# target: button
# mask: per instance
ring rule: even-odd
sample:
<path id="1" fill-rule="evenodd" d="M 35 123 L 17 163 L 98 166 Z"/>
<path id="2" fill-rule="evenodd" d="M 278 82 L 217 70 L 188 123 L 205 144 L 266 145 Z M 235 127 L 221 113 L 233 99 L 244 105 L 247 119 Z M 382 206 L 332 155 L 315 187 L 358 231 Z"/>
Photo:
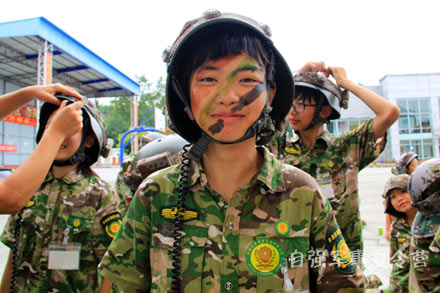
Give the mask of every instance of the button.
<path id="1" fill-rule="evenodd" d="M 232 282 L 226 282 L 224 286 L 227 291 L 231 291 L 233 287 L 233 286 Z"/>
<path id="2" fill-rule="evenodd" d="M 234 228 L 234 224 L 231 222 L 230 221 L 227 225 L 227 227 L 230 231 L 231 230 Z"/>

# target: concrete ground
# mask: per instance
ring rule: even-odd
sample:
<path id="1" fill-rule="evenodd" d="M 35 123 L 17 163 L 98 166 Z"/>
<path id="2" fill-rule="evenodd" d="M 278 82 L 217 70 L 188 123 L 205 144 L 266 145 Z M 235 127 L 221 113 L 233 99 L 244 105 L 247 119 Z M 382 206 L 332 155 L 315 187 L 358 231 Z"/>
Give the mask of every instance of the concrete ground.
<path id="1" fill-rule="evenodd" d="M 361 202 L 360 204 L 361 216 L 366 223 L 364 230 L 364 253 L 365 275 L 375 274 L 381 279 L 384 284 L 384 288 L 388 287 L 391 268 L 389 261 L 389 246 L 384 237 L 379 235 L 379 228 L 385 226 L 385 217 L 383 210 L 382 198 L 381 196 L 385 182 L 391 175 L 390 168 L 386 167 L 378 168 L 370 167 L 365 169 L 360 173 L 359 180 L 359 190 Z M 114 184 L 119 168 L 110 167 L 112 168 L 95 168 L 95 171 L 104 179 L 110 183 Z M 9 249 L 0 242 L 0 274 L 2 275 L 9 251 Z M 2 231 L 7 219 L 7 215 L 0 215 L 0 231 Z"/>

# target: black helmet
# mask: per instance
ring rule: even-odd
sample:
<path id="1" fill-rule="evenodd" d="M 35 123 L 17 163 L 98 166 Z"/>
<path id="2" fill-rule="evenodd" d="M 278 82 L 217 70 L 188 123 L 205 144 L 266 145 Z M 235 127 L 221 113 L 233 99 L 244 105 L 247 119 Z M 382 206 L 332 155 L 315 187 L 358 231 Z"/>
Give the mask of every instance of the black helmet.
<path id="1" fill-rule="evenodd" d="M 409 189 L 413 207 L 414 207 L 424 216 L 440 215 L 440 159 L 430 159 L 417 167 L 410 177 L 409 182 Z"/>
<path id="2" fill-rule="evenodd" d="M 408 167 L 412 160 L 417 158 L 418 157 L 416 153 L 412 152 L 407 152 L 403 154 L 402 154 L 394 167 L 392 167 L 391 172 L 396 175 L 401 174 L 408 174 Z"/>
<path id="3" fill-rule="evenodd" d="M 294 94 L 294 84 L 292 75 L 287 63 L 275 47 L 270 39 L 271 35 L 269 27 L 265 25 L 261 25 L 252 19 L 240 15 L 229 13 L 221 13 L 216 10 L 209 10 L 201 17 L 187 22 L 173 45 L 165 50 L 163 55 L 163 59 L 168 65 L 168 74 L 166 86 L 166 98 L 167 108 L 171 124 L 170 127 L 189 142 L 194 144 L 201 138 L 203 133 L 192 117 L 189 98 L 182 88 L 182 84 L 179 82 L 184 74 L 183 69 L 183 64 L 187 62 L 188 54 L 191 50 L 191 47 L 201 39 L 214 34 L 228 33 L 238 30 L 245 30 L 257 35 L 260 40 L 271 56 L 275 71 L 274 76 L 270 76 L 269 71 L 267 78 L 269 82 L 274 81 L 276 85 L 276 93 L 271 106 L 272 110 L 268 110 L 271 120 L 276 124 L 281 122 L 287 114 L 291 106 Z M 260 133 L 264 130 L 264 126 L 262 130 L 260 127 Z"/>
<path id="4" fill-rule="evenodd" d="M 405 174 L 400 174 L 402 175 L 394 175 L 391 177 L 389 179 L 386 183 L 384 188 L 384 192 L 382 195 L 383 198 L 385 198 L 385 213 L 389 214 L 396 217 L 403 217 L 406 215 L 403 213 L 398 211 L 392 206 L 390 196 L 390 191 L 396 188 L 400 189 L 406 192 L 408 192 L 408 185 L 409 175 Z"/>
<path id="5" fill-rule="evenodd" d="M 82 109 L 83 115 L 87 115 L 90 122 L 90 128 L 95 137 L 95 141 L 94 145 L 90 149 L 94 151 L 91 154 L 91 164 L 97 161 L 99 156 L 107 157 L 111 149 L 113 143 L 113 139 L 108 139 L 106 132 L 105 124 L 101 113 L 92 102 L 86 101 L 81 109 Z M 42 136 L 46 126 L 49 117 L 53 112 L 59 108 L 59 106 L 47 102 L 42 105 L 40 110 L 39 127 L 36 138 L 36 142 L 38 143 Z M 54 94 L 60 100 L 68 100 L 67 104 L 73 103 L 77 101 L 76 98 L 60 94 Z M 83 133 L 83 141 L 84 137 L 85 133 Z"/>
<path id="6" fill-rule="evenodd" d="M 333 82 L 329 79 L 323 75 L 319 73 L 309 72 L 299 72 L 294 75 L 295 86 L 297 93 L 299 88 L 303 87 L 318 91 L 324 96 L 330 106 L 333 110 L 330 116 L 327 118 L 328 120 L 339 119 L 341 114 L 341 108 L 347 109 L 348 107 L 349 94 L 347 90 L 342 90 Z"/>

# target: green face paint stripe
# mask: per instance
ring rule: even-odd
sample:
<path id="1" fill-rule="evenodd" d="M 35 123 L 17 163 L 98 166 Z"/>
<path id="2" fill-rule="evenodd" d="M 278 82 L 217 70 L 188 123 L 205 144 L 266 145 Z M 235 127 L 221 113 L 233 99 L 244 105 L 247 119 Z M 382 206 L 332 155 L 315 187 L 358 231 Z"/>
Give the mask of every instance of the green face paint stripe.
<path id="1" fill-rule="evenodd" d="M 224 88 L 220 88 L 219 92 L 216 98 L 208 102 L 208 103 L 202 110 L 199 118 L 199 122 L 201 126 L 206 125 L 206 121 L 209 114 L 215 107 L 216 102 L 229 91 L 236 76 L 240 71 L 244 71 L 248 70 L 254 72 L 259 70 L 263 71 L 262 66 L 257 63 L 254 59 L 249 58 L 245 58 L 237 67 L 236 69 L 231 72 L 226 79 L 226 85 Z M 220 129 L 217 133 L 221 131 Z"/>

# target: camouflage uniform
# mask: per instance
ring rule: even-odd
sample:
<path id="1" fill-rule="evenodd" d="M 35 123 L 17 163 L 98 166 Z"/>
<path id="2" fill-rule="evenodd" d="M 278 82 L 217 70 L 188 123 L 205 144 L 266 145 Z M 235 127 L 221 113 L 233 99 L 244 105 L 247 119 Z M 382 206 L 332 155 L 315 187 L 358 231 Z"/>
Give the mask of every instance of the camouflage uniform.
<path id="1" fill-rule="evenodd" d="M 335 212 L 336 219 L 351 251 L 363 250 L 362 239 L 361 222 L 359 208 L 358 183 L 358 173 L 371 162 L 375 160 L 385 147 L 385 139 L 378 139 L 375 143 L 373 129 L 373 120 L 369 120 L 350 132 L 334 137 L 327 131 L 322 134 L 311 149 L 307 149 L 302 143 L 299 136 L 289 137 L 279 133 L 270 144 L 269 148 L 281 161 L 299 168 L 315 178 L 323 191 L 328 197 Z M 327 179 L 326 187 L 322 184 Z"/>
<path id="2" fill-rule="evenodd" d="M 210 188 L 200 162 L 191 162 L 188 178 L 188 192 L 185 197 L 185 204 L 180 273 L 182 292 L 224 292 L 230 290 L 236 292 L 282 292 L 283 288 L 289 292 L 307 290 L 323 292 L 343 292 L 344 288 L 365 286 L 365 279 L 360 270 L 351 259 L 351 255 L 333 216 L 328 202 L 321 194 L 315 182 L 309 175 L 291 166 L 282 164 L 266 148 L 259 148 L 259 152 L 264 152 L 264 163 L 258 174 L 234 193 L 229 204 L 225 202 L 222 196 Z M 101 262 L 99 269 L 102 275 L 128 292 L 164 292 L 171 288 L 171 279 L 174 221 L 177 201 L 176 195 L 181 165 L 174 165 L 151 175 L 141 184 L 124 218 L 121 229 Z M 342 251 L 335 260 L 342 262 L 338 270 L 327 259 L 326 266 L 320 266 L 325 259 L 319 256 L 328 254 L 329 250 Z"/>
<path id="3" fill-rule="evenodd" d="M 71 171 L 63 177 L 57 179 L 49 172 L 40 188 L 23 209 L 19 240 L 17 292 L 97 292 L 99 288 L 97 266 L 112 240 L 113 235 L 119 230 L 121 219 L 118 207 L 119 201 L 110 185 L 95 175 L 87 176 Z M 62 244 L 64 237 L 63 233 L 68 228 L 68 243 L 81 243 L 80 263 L 79 270 L 48 270 L 48 264 L 49 244 Z M 14 229 L 16 225 L 17 214 L 9 218 L 1 239 L 5 245 L 12 247 L 14 240 Z"/>
<path id="4" fill-rule="evenodd" d="M 122 217 L 124 216 L 128 206 L 127 207 L 127 202 L 129 202 L 133 196 L 133 193 L 127 185 L 125 184 L 124 179 L 125 174 L 130 170 L 131 165 L 132 161 L 131 160 L 123 161 L 122 168 L 118 174 L 116 179 L 115 186 L 116 193 L 118 194 L 120 202 L 119 208 L 121 213 Z"/>
<path id="5" fill-rule="evenodd" d="M 412 235 L 410 251 L 410 258 L 411 264 L 409 280 L 409 292 L 440 292 L 440 252 L 438 248 L 438 245 L 440 241 L 440 216 L 431 216 L 429 220 L 418 212 L 414 221 L 412 228 Z"/>
<path id="6" fill-rule="evenodd" d="M 408 292 L 408 284 L 410 265 L 410 252 L 411 232 L 411 228 L 404 218 L 397 218 L 391 223 L 390 240 L 390 263 L 392 264 L 392 268 L 390 280 L 389 292 Z"/>

